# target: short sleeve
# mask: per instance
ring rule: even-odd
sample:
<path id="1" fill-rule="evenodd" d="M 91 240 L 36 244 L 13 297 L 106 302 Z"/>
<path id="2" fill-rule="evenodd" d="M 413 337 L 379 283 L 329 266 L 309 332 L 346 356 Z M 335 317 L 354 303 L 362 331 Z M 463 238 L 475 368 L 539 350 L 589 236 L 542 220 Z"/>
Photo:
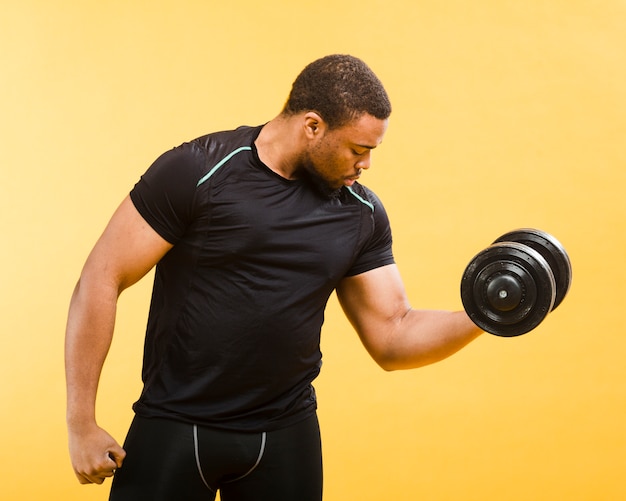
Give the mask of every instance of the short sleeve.
<path id="1" fill-rule="evenodd" d="M 194 143 L 185 143 L 165 153 L 158 158 L 141 177 L 130 193 L 131 200 L 140 214 L 157 233 L 170 243 L 175 244 L 183 235 L 194 218 L 197 186 L 206 162 L 205 152 Z"/>
<path id="2" fill-rule="evenodd" d="M 367 195 L 367 199 L 371 202 L 373 211 L 372 210 L 373 230 L 370 236 L 364 245 L 357 259 L 345 276 L 354 276 L 379 267 L 395 263 L 392 250 L 392 234 L 388 217 L 383 205 L 376 195 L 369 190 L 363 187 Z"/>

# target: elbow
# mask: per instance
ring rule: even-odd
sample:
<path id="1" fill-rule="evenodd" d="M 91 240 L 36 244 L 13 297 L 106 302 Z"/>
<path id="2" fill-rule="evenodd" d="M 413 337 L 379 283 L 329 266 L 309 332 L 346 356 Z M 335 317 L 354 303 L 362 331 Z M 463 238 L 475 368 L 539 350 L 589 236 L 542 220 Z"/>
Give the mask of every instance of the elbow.
<path id="1" fill-rule="evenodd" d="M 391 342 L 389 337 L 384 337 L 380 335 L 376 336 L 366 336 L 360 333 L 361 340 L 368 353 L 380 368 L 387 372 L 391 372 L 399 370 L 406 369 L 406 361 L 401 352 L 395 347 L 395 343 Z"/>
<path id="2" fill-rule="evenodd" d="M 409 365 L 403 357 L 391 350 L 387 350 L 385 351 L 380 351 L 374 352 L 370 351 L 371 356 L 380 368 L 387 372 L 391 372 L 417 367 L 414 365 Z"/>
<path id="3" fill-rule="evenodd" d="M 387 349 L 374 351 L 370 349 L 369 353 L 380 368 L 387 372 L 391 372 L 400 370 L 417 369 L 438 362 L 442 357 L 438 357 L 435 353 L 431 353 L 420 351 L 415 351 L 411 353 L 399 350 L 389 348 Z"/>
<path id="4" fill-rule="evenodd" d="M 386 372 L 393 372 L 399 370 L 403 368 L 396 358 L 388 354 L 382 355 L 383 354 L 372 355 L 372 356 L 377 365 Z"/>
<path id="5" fill-rule="evenodd" d="M 376 363 L 386 372 L 392 372 L 400 370 L 416 369 L 429 365 L 438 361 L 439 360 L 413 360 L 409 361 L 402 358 L 393 358 L 389 358 L 379 359 L 375 358 Z"/>
<path id="6" fill-rule="evenodd" d="M 399 366 L 394 364 L 378 363 L 379 367 L 383 369 L 386 372 L 392 372 L 397 371 L 403 369 L 403 368 Z"/>

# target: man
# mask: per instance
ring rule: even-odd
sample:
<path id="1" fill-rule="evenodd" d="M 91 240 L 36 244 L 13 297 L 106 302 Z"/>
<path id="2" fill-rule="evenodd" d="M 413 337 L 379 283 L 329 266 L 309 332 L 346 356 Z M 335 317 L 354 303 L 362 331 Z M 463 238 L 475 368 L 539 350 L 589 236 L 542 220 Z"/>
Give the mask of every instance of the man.
<path id="1" fill-rule="evenodd" d="M 392 255 L 389 222 L 379 198 L 356 181 L 370 167 L 371 151 L 382 143 L 391 109 L 387 93 L 370 68 L 354 56 L 332 55 L 313 62 L 296 78 L 284 110 L 267 124 L 207 135 L 167 152 L 155 161 L 117 210 L 87 260 L 71 300 L 66 339 L 69 444 L 73 467 L 80 483 L 99 483 L 114 475 L 110 500 L 213 500 L 219 489 L 222 501 L 269 500 L 320 500 L 322 491 L 321 449 L 312 382 L 320 370 L 319 336 L 327 300 L 334 289 L 345 312 L 372 358 L 386 370 L 415 368 L 441 360 L 459 350 L 481 333 L 464 312 L 412 310 Z M 123 448 L 95 422 L 95 398 L 99 377 L 113 334 L 117 297 L 124 291 L 157 265 L 146 336 L 143 372 L 144 389 L 134 408 L 136 415 Z"/>

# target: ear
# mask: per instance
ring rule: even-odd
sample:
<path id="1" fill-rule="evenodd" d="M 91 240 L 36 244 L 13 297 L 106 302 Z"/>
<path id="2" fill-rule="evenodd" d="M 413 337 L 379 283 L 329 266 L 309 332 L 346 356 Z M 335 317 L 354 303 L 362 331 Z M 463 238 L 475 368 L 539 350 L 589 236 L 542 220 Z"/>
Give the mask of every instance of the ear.
<path id="1" fill-rule="evenodd" d="M 327 125 L 320 115 L 318 113 L 311 111 L 304 114 L 304 131 L 306 136 L 310 139 L 314 139 L 322 136 L 327 128 Z"/>

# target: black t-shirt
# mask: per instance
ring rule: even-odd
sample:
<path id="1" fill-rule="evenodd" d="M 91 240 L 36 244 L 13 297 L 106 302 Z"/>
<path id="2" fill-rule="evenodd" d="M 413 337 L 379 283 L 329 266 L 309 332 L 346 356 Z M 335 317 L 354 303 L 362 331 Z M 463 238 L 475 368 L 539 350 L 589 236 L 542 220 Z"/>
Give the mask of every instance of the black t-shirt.
<path id="1" fill-rule="evenodd" d="M 182 145 L 160 156 L 131 191 L 131 199 L 145 221 L 174 246 L 157 265 L 145 344 L 143 373 L 144 389 L 133 409 L 142 416 L 170 418 L 225 429 L 261 431 L 285 427 L 313 414 L 316 404 L 312 383 L 321 367 L 320 334 L 327 299 L 342 278 L 393 263 L 390 230 L 385 210 L 375 195 L 360 184 L 342 188 L 338 197 L 324 197 L 308 179 L 287 180 L 273 172 L 259 160 L 254 143 L 262 127 L 241 127 L 236 130 L 211 134 Z"/>

